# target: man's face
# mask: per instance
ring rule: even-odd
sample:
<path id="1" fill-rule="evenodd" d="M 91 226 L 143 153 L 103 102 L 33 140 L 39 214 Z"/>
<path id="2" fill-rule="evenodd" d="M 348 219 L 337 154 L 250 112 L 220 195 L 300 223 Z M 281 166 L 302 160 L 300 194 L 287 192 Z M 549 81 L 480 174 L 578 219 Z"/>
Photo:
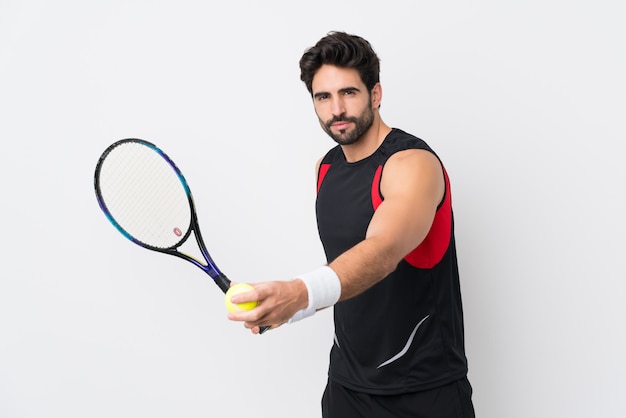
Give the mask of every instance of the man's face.
<path id="1" fill-rule="evenodd" d="M 358 73 L 355 69 L 340 68 L 332 65 L 323 65 L 315 74 L 312 85 L 312 91 L 315 110 L 324 131 L 340 145 L 350 145 L 356 143 L 361 137 L 372 125 L 374 118 L 370 93 L 362 81 Z"/>

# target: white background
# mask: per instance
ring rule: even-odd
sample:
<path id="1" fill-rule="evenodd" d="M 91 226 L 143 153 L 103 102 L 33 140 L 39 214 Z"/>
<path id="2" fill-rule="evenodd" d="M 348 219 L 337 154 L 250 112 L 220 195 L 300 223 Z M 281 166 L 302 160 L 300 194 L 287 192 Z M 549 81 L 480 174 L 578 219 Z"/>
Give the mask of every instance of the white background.
<path id="1" fill-rule="evenodd" d="M 120 236 L 101 214 L 93 193 L 93 171 L 101 151 L 118 138 L 139 137 L 159 144 L 182 168 L 194 192 L 205 239 L 219 267 L 235 281 L 284 280 L 324 262 L 314 220 L 314 162 L 333 144 L 319 128 L 306 89 L 299 80 L 298 60 L 305 49 L 331 29 L 356 33 L 370 40 L 382 59 L 383 119 L 424 139 L 442 156 L 452 179 L 466 322 L 467 351 L 477 415 L 484 418 L 624 417 L 626 384 L 624 233 L 626 74 L 624 10 L 622 1 L 429 2 L 369 1 L 119 1 L 100 2 L 0 0 L 0 98 L 2 259 L 0 277 L 0 417 L 212 417 L 217 416 L 318 417 L 332 333 L 330 311 L 257 337 L 227 319 L 220 292 L 206 275 L 190 264 L 141 249 Z"/>

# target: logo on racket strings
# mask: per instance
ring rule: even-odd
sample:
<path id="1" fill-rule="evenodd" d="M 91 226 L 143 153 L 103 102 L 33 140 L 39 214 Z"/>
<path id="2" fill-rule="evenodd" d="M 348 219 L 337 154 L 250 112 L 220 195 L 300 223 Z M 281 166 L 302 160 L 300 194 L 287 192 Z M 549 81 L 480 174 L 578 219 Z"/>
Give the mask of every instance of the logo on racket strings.
<path id="1" fill-rule="evenodd" d="M 173 229 L 173 233 L 178 237 L 182 236 L 182 232 L 180 228 L 176 227 Z"/>

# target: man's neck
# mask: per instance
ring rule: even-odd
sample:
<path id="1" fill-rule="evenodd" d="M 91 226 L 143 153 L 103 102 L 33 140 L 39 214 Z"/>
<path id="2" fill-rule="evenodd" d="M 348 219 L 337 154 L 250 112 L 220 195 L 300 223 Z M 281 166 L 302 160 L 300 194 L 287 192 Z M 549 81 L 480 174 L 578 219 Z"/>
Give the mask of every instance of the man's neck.
<path id="1" fill-rule="evenodd" d="M 350 162 L 357 162 L 373 154 L 380 146 L 387 135 L 391 132 L 391 128 L 384 123 L 380 118 L 376 118 L 372 125 L 361 137 L 356 143 L 349 145 L 341 145 L 342 149 L 347 161 Z"/>

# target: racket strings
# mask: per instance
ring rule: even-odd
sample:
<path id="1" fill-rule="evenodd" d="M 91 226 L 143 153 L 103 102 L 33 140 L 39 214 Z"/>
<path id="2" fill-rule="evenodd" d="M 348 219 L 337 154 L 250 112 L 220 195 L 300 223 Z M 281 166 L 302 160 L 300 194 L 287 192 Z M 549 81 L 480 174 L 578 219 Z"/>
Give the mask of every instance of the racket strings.
<path id="1" fill-rule="evenodd" d="M 145 244 L 158 248 L 169 248 L 178 246 L 191 226 L 191 210 L 189 204 L 187 190 L 174 167 L 156 150 L 141 143 L 127 142 L 113 149 L 104 160 L 100 172 L 100 189 L 103 201 L 115 222 L 125 231 L 135 239 Z"/>

